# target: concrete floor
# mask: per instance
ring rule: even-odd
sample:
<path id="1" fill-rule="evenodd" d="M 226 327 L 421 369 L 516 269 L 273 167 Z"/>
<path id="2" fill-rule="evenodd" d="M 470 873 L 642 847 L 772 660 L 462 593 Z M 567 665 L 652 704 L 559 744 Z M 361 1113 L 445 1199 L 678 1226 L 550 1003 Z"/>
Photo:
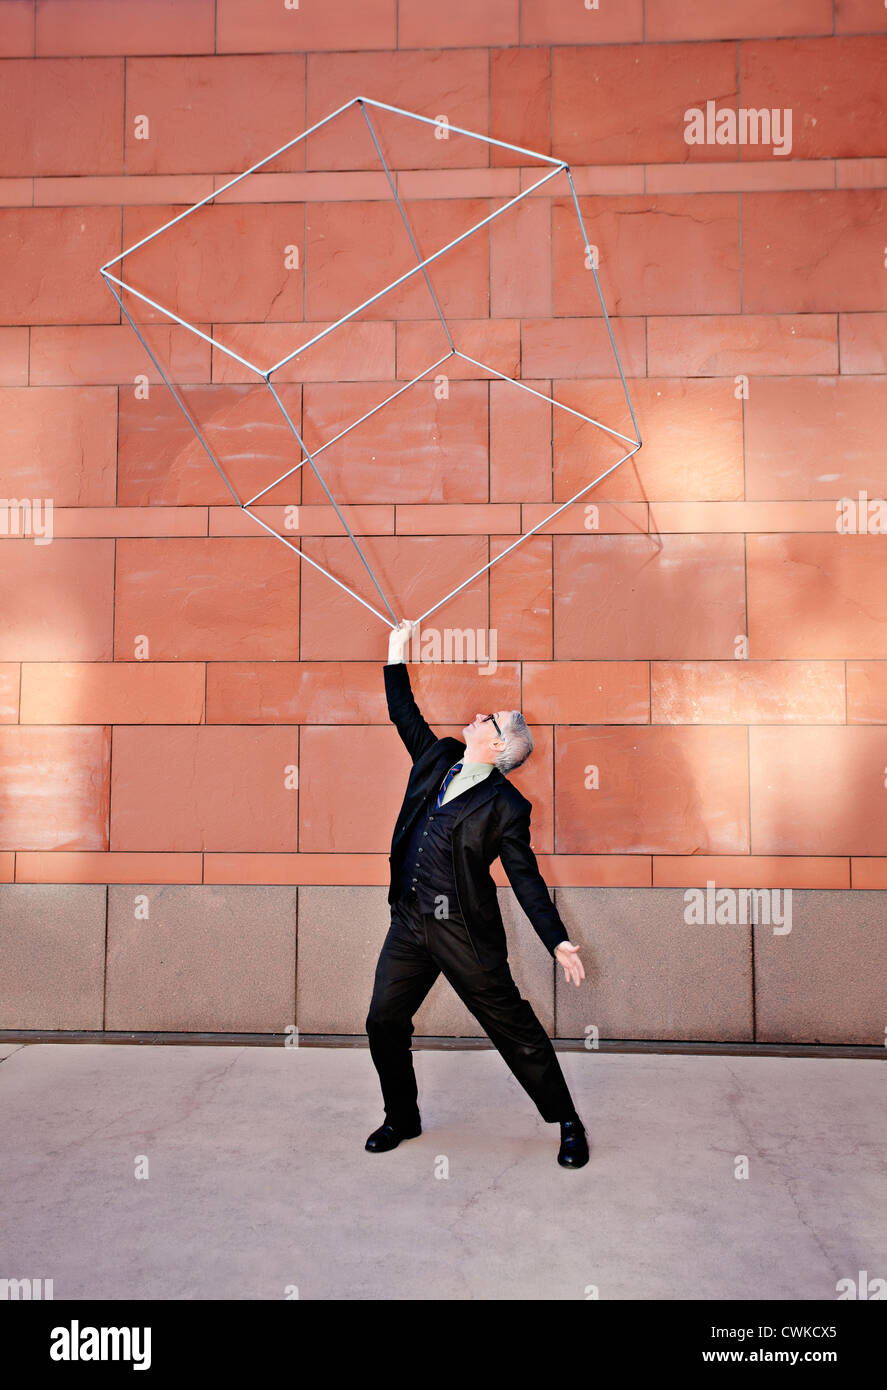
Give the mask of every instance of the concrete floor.
<path id="1" fill-rule="evenodd" d="M 415 1052 L 425 1133 L 388 1154 L 367 1154 L 362 1144 L 382 1118 L 375 1073 L 366 1049 L 47 1044 L 0 1046 L 0 1278 L 53 1278 L 55 1298 L 281 1299 L 296 1285 L 300 1299 L 585 1299 L 594 1285 L 601 1299 L 834 1299 L 839 1278 L 887 1277 L 887 1129 L 884 1064 L 877 1060 L 561 1053 L 562 1064 L 592 1142 L 591 1163 L 577 1172 L 556 1165 L 558 1127 L 546 1125 L 493 1050 Z M 733 1176 L 738 1154 L 749 1159 L 748 1180 Z M 140 1154 L 148 1158 L 149 1178 L 134 1177 Z"/>

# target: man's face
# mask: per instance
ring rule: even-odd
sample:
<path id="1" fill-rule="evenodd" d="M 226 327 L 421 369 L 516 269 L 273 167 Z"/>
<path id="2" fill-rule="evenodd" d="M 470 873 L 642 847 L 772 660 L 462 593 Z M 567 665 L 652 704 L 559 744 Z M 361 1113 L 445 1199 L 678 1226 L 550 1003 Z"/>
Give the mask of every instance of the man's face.
<path id="1" fill-rule="evenodd" d="M 492 719 L 485 714 L 478 712 L 472 722 L 463 727 L 462 733 L 466 746 L 466 760 L 471 761 L 493 761 L 498 754 L 502 752 L 505 746 L 504 740 L 499 737 Z M 504 732 L 510 719 L 510 711 L 494 711 L 493 715 L 500 728 Z"/>

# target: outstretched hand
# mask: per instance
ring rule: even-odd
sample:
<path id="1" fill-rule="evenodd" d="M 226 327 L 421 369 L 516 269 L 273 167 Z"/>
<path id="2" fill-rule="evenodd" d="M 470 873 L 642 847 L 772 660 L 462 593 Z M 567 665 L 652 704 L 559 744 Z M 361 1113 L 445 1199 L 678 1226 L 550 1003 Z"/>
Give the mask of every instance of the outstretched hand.
<path id="1" fill-rule="evenodd" d="M 415 624 L 404 618 L 397 627 L 392 630 L 389 636 L 389 649 L 388 660 L 389 664 L 405 661 L 405 651 L 410 641 Z"/>
<path id="2" fill-rule="evenodd" d="M 578 953 L 580 948 L 567 942 L 561 942 L 555 950 L 555 957 L 563 966 L 566 980 L 571 981 L 578 987 L 585 976 L 584 968 Z"/>

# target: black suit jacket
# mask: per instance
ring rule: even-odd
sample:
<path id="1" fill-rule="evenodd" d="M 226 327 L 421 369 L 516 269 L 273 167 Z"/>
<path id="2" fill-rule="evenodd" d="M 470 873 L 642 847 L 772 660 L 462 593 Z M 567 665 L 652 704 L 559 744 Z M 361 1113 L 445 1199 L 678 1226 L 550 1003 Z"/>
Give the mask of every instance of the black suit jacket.
<path id="1" fill-rule="evenodd" d="M 459 795 L 460 807 L 453 822 L 453 864 L 460 910 L 467 925 L 477 960 L 487 970 L 507 961 L 507 942 L 490 865 L 498 856 L 519 903 L 551 955 L 560 942 L 568 940 L 568 934 L 550 896 L 531 847 L 530 824 L 532 805 L 494 765 L 488 777 Z M 466 745 L 453 737 L 436 738 L 414 700 L 406 663 L 391 663 L 383 667 L 389 715 L 414 762 L 391 843 L 389 903 L 394 902 L 394 886 L 399 880 L 412 819 L 421 811 L 433 789 L 437 788 L 449 767 L 465 755 Z"/>

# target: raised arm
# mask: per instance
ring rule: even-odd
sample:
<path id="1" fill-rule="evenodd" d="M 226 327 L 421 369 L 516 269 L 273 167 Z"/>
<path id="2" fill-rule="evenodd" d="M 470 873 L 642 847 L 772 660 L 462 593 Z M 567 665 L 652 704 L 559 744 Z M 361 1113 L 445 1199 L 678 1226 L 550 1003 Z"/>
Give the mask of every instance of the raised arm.
<path id="1" fill-rule="evenodd" d="M 412 632 L 412 625 L 406 619 L 390 634 L 388 663 L 383 668 L 389 716 L 396 727 L 414 763 L 438 739 L 422 716 L 413 696 L 404 654 Z"/>

